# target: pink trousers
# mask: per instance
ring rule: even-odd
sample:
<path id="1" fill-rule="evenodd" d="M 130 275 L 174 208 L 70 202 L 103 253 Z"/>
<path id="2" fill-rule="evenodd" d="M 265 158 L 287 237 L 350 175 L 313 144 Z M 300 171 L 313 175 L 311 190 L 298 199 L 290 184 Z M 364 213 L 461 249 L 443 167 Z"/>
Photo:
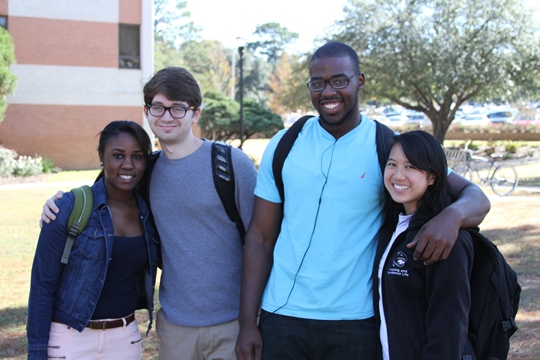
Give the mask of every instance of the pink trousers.
<path id="1" fill-rule="evenodd" d="M 108 359 L 113 360 L 140 360 L 142 357 L 142 339 L 138 327 L 137 322 L 133 321 L 129 325 L 105 330 L 95 330 L 86 328 L 80 333 L 76 330 L 66 325 L 60 323 L 52 322 L 50 331 L 48 355 L 49 359 L 54 359 L 59 358 L 63 359 L 92 360 L 97 359 L 104 360 Z"/>

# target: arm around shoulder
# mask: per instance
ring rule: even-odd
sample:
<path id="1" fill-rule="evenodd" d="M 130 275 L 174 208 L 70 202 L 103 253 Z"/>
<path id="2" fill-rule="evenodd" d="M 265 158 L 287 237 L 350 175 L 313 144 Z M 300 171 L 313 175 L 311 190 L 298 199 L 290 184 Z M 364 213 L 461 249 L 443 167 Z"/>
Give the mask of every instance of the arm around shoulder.
<path id="1" fill-rule="evenodd" d="M 478 186 L 465 179 L 456 173 L 452 172 L 448 177 L 448 182 L 454 201 L 423 226 L 415 238 L 407 247 L 416 247 L 414 255 L 416 259 L 422 259 L 428 264 L 432 264 L 437 261 L 446 259 L 448 256 L 458 236 L 458 232 L 460 228 L 476 227 L 483 221 L 490 209 L 490 203 L 488 198 Z"/>
<path id="2" fill-rule="evenodd" d="M 480 225 L 480 224 L 488 213 L 490 209 L 491 205 L 489 200 L 483 191 L 476 185 L 462 177 L 454 172 L 452 172 L 448 177 L 448 183 L 452 192 L 454 202 L 443 211 L 449 210 L 453 212 L 455 216 L 459 219 L 459 224 L 461 228 L 475 227 Z"/>

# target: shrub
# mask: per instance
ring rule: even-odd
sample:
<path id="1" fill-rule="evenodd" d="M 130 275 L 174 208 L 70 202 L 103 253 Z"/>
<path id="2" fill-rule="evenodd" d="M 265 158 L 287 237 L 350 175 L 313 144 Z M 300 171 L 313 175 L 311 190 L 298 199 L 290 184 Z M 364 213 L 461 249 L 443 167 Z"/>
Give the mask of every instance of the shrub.
<path id="1" fill-rule="evenodd" d="M 13 150 L 7 149 L 3 147 L 0 147 L 0 177 L 8 177 L 12 175 L 16 166 L 16 159 L 19 155 Z"/>
<path id="2" fill-rule="evenodd" d="M 5 148 L 0 146 L 0 177 L 21 176 L 28 176 L 40 174 L 44 172 L 44 168 L 50 169 L 54 166 L 52 160 L 48 159 L 45 163 L 41 157 L 36 155 L 36 157 L 23 156 L 19 156 L 15 150 Z"/>
<path id="3" fill-rule="evenodd" d="M 55 166 L 53 160 L 49 158 L 45 157 L 41 157 L 42 161 L 42 167 L 43 173 L 50 173 L 54 171 L 55 170 Z"/>
<path id="4" fill-rule="evenodd" d="M 474 151 L 478 150 L 478 146 L 474 143 L 472 139 L 468 139 L 467 141 L 463 143 L 463 144 L 459 147 L 464 148 L 467 146 L 468 149 Z"/>
<path id="5" fill-rule="evenodd" d="M 14 174 L 18 176 L 29 176 L 43 173 L 42 159 L 39 157 L 34 158 L 27 156 L 19 156 L 18 160 L 17 160 L 15 169 L 14 170 Z"/>
<path id="6" fill-rule="evenodd" d="M 505 145 L 505 150 L 510 153 L 516 153 L 517 149 L 518 149 L 518 145 L 513 143 L 509 143 Z"/>
<path id="7" fill-rule="evenodd" d="M 532 124 L 527 126 L 526 125 L 525 132 L 528 133 L 540 133 L 540 126 L 539 126 Z"/>

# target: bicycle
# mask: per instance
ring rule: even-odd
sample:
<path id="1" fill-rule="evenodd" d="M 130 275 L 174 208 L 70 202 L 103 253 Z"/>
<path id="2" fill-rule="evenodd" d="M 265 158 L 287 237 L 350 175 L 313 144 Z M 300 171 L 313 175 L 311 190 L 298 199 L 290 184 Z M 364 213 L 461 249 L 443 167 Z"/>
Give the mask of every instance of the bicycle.
<path id="1" fill-rule="evenodd" d="M 475 154 L 478 152 L 468 149 L 470 141 L 465 144 L 465 149 L 460 149 L 459 154 L 454 151 L 447 151 L 447 158 L 454 157 L 452 160 L 457 161 L 452 170 L 471 181 L 473 181 L 474 174 L 479 179 L 480 183 L 491 187 L 493 192 L 500 196 L 509 196 L 515 191 L 519 181 L 517 172 L 511 164 L 500 162 L 505 155 L 496 153 L 491 154 L 489 158 Z"/>

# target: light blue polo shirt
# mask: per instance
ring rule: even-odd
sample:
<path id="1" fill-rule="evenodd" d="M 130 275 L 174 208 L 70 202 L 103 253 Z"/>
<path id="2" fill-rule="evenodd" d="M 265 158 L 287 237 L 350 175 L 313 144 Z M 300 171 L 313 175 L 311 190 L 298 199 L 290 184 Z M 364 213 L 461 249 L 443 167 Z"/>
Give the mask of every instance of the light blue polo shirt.
<path id="1" fill-rule="evenodd" d="M 374 315 L 371 278 L 376 248 L 376 235 L 382 223 L 382 200 L 383 180 L 376 152 L 375 123 L 364 116 L 359 126 L 337 140 L 319 125 L 317 116 L 307 121 L 284 163 L 283 176 L 285 195 L 284 217 L 280 234 L 274 250 L 274 262 L 263 297 L 262 306 L 264 310 L 284 315 L 310 319 L 335 320 L 365 319 Z M 283 130 L 272 139 L 266 149 L 261 162 L 255 193 L 259 197 L 272 202 L 281 202 L 272 171 L 272 160 L 276 145 L 283 134 Z"/>

